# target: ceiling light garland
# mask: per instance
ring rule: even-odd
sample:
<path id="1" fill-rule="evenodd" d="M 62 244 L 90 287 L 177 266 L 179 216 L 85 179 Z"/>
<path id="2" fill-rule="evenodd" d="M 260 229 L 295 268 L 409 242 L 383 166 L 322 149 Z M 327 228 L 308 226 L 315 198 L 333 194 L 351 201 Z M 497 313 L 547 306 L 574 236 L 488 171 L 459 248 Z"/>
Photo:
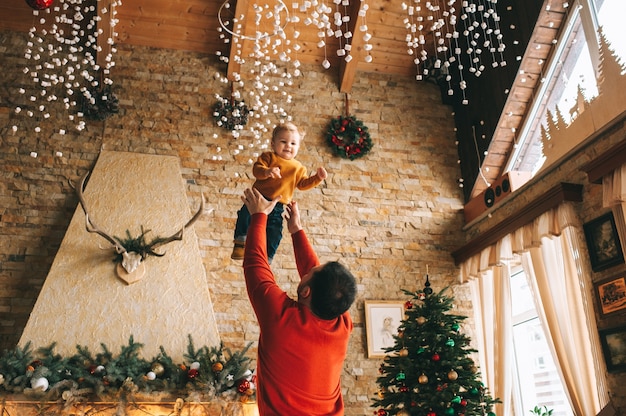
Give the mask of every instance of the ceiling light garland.
<path id="1" fill-rule="evenodd" d="M 52 7 L 52 1 L 46 3 L 47 8 L 33 7 L 33 21 L 37 22 L 29 30 L 24 56 L 28 62 L 23 71 L 34 85 L 34 92 L 20 86 L 18 93 L 26 97 L 25 103 L 15 108 L 15 114 L 22 114 L 35 121 L 34 132 L 41 133 L 41 123 L 55 114 L 60 106 L 62 111 L 67 112 L 69 121 L 79 132 L 86 128 L 84 109 L 89 108 L 89 114 L 93 114 L 94 109 L 105 108 L 106 116 L 115 111 L 116 103 L 102 103 L 108 99 L 116 100 L 109 90 L 113 82 L 110 77 L 111 68 L 115 65 L 113 55 L 117 51 L 113 48 L 115 32 L 104 43 L 98 40 L 105 32 L 97 26 L 103 15 L 111 14 L 110 24 L 113 29 L 117 21 L 115 7 L 122 4 L 120 0 L 112 0 L 109 8 L 104 7 L 99 9 L 90 2 L 79 0 L 59 0 L 57 5 Z M 96 62 L 97 55 L 103 53 L 103 48 L 109 48 L 103 62 Z M 56 132 L 61 135 L 66 134 L 66 129 L 61 128 Z M 104 112 L 97 112 L 95 119 L 103 116 Z M 12 132 L 18 132 L 17 124 L 12 126 Z M 30 156 L 36 157 L 37 153 L 33 151 Z"/>
<path id="2" fill-rule="evenodd" d="M 458 70 L 459 84 L 463 104 L 467 105 L 468 101 L 465 92 L 467 85 L 465 77 L 466 63 L 468 72 L 479 77 L 485 69 L 484 56 L 491 56 L 491 67 L 506 66 L 504 55 L 505 46 L 499 26 L 500 18 L 496 9 L 497 0 L 465 0 L 461 2 L 460 23 L 457 19 L 456 0 L 451 0 L 440 4 L 424 0 L 413 0 L 409 3 L 403 2 L 402 7 L 407 13 L 404 23 L 407 33 L 406 39 L 409 55 L 415 56 L 414 62 L 418 71 L 415 79 L 420 80 L 431 75 L 431 72 L 436 71 L 448 85 L 448 95 L 454 95 L 450 70 L 451 64 L 455 63 Z M 430 57 L 424 46 L 431 35 L 435 51 L 434 57 Z"/>

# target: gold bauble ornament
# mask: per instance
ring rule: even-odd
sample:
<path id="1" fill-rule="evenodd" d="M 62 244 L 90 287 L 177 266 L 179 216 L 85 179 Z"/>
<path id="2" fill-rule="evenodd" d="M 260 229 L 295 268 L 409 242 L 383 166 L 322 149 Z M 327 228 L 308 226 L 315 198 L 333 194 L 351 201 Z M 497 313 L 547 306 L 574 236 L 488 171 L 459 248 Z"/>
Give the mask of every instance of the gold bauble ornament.
<path id="1" fill-rule="evenodd" d="M 164 372 L 164 366 L 159 362 L 154 362 L 151 367 L 151 371 L 157 376 L 161 376 Z"/>
<path id="2" fill-rule="evenodd" d="M 452 370 L 448 372 L 447 376 L 449 380 L 453 381 L 457 380 L 458 376 L 458 373 L 454 370 Z"/>
<path id="3" fill-rule="evenodd" d="M 428 320 L 423 316 L 419 316 L 421 317 L 416 318 L 416 323 L 417 321 L 418 325 L 423 325 Z"/>
<path id="4" fill-rule="evenodd" d="M 428 378 L 425 374 L 421 374 L 418 378 L 418 382 L 421 384 L 425 384 L 428 383 Z"/>
<path id="5" fill-rule="evenodd" d="M 400 410 L 397 414 L 397 416 L 410 416 L 410 413 L 404 409 Z"/>
<path id="6" fill-rule="evenodd" d="M 404 357 L 408 356 L 409 352 L 408 350 L 409 349 L 403 348 L 399 351 L 399 355 L 402 357 Z"/>
<path id="7" fill-rule="evenodd" d="M 213 364 L 212 367 L 211 366 L 213 372 L 218 373 L 222 371 L 223 369 L 223 365 L 221 362 L 217 362 Z"/>

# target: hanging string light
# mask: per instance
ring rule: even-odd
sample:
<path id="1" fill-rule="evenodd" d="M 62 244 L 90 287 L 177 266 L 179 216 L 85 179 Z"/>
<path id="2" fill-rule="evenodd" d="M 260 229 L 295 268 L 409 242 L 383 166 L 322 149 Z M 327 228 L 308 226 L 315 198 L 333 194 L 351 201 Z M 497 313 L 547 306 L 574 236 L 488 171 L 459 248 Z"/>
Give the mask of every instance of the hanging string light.
<path id="1" fill-rule="evenodd" d="M 447 81 L 449 96 L 454 94 L 451 84 L 450 67 L 454 62 L 458 70 L 458 86 L 460 90 L 462 104 L 468 104 L 465 92 L 467 85 L 465 77 L 466 71 L 478 77 L 484 72 L 486 56 L 491 56 L 491 67 L 506 66 L 503 54 L 505 47 L 499 25 L 500 18 L 496 10 L 497 0 L 462 0 L 459 18 L 457 20 L 456 0 L 439 3 L 419 0 L 412 0 L 408 2 L 402 2 L 402 8 L 407 14 L 404 23 L 407 33 L 406 39 L 409 55 L 415 55 L 414 62 L 417 68 L 416 80 L 422 80 L 436 72 L 439 79 Z M 428 36 L 432 36 L 434 52 L 434 56 L 430 57 L 424 45 Z M 463 39 L 462 46 L 459 39 Z"/>
<path id="2" fill-rule="evenodd" d="M 27 102 L 15 109 L 15 114 L 22 114 L 33 120 L 35 125 L 33 129 L 37 134 L 41 132 L 41 124 L 54 114 L 67 113 L 68 119 L 76 130 L 81 131 L 86 128 L 84 108 L 103 108 L 109 104 L 108 110 L 115 111 L 114 95 L 102 92 L 113 84 L 110 74 L 111 69 L 115 64 L 113 57 L 116 51 L 113 46 L 116 33 L 112 29 L 111 36 L 103 42 L 100 40 L 104 32 L 97 24 L 104 15 L 110 15 L 110 24 L 113 29 L 117 22 L 115 7 L 122 2 L 113 0 L 110 7 L 97 10 L 95 6 L 89 2 L 80 0 L 59 0 L 58 5 L 44 9 L 34 8 L 33 13 L 34 24 L 29 30 L 24 56 L 28 62 L 23 71 L 34 84 L 32 89 L 21 87 L 17 91 L 26 98 Z M 61 127 L 56 133 L 65 136 L 66 128 Z M 105 57 L 103 62 L 97 62 L 96 57 L 100 54 Z M 12 127 L 13 132 L 17 132 L 18 128 L 17 124 Z M 107 55 L 102 55 L 103 48 L 107 48 Z M 64 111 L 57 111 L 59 107 Z"/>

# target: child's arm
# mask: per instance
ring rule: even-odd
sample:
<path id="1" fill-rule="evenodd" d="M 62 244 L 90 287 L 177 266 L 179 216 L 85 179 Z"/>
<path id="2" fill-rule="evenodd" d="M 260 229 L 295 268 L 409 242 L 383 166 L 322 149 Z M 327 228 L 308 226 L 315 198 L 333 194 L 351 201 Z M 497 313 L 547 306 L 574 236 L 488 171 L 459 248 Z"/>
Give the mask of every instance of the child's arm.
<path id="1" fill-rule="evenodd" d="M 319 167 L 315 174 L 301 180 L 297 184 L 297 188 L 300 190 L 308 190 L 313 188 L 318 185 L 328 177 L 327 172 L 324 167 Z"/>
<path id="2" fill-rule="evenodd" d="M 278 178 L 282 178 L 281 173 L 279 167 L 271 167 L 271 153 L 262 153 L 259 157 L 255 163 L 254 163 L 252 172 L 255 178 L 259 179 Z"/>

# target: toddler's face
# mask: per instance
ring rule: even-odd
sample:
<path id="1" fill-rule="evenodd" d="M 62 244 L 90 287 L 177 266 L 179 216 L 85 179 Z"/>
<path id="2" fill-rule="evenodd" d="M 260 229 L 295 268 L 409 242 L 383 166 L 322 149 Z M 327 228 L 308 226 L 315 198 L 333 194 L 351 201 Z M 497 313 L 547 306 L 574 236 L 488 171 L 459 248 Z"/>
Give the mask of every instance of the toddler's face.
<path id="1" fill-rule="evenodd" d="M 273 150 L 276 154 L 284 159 L 289 160 L 295 158 L 298 152 L 300 145 L 301 138 L 299 133 L 296 131 L 292 131 L 286 130 L 281 132 L 276 136 L 272 142 L 272 146 Z"/>

